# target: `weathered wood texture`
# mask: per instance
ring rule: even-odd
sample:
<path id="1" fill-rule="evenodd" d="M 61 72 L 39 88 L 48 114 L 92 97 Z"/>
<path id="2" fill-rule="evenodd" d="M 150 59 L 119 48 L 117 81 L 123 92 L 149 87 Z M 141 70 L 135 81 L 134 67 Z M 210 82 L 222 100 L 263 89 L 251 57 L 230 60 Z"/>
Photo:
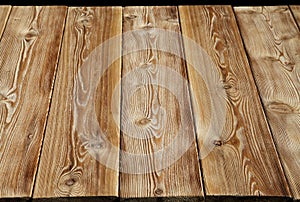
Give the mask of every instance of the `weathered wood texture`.
<path id="1" fill-rule="evenodd" d="M 240 36 L 233 12 L 230 6 L 180 6 L 179 9 L 182 31 L 184 35 L 196 41 L 207 53 L 214 63 L 215 67 L 204 64 L 200 64 L 202 68 L 217 68 L 218 76 L 218 80 L 221 84 L 220 87 L 226 90 L 225 97 L 220 97 L 215 94 L 210 95 L 211 99 L 225 99 L 226 103 L 226 110 L 224 114 L 217 111 L 219 119 L 225 118 L 226 122 L 220 135 L 212 133 L 207 135 L 214 137 L 210 142 L 214 147 L 208 155 L 202 159 L 202 169 L 206 196 L 223 195 L 246 196 L 290 196 L 289 190 L 268 127 L 250 69 Z M 209 106 L 202 102 L 204 95 L 209 95 L 204 89 L 203 85 L 206 85 L 197 74 L 193 73 L 193 67 L 188 64 L 188 70 L 191 87 L 191 92 L 195 97 L 195 111 L 198 140 L 200 148 L 208 145 L 203 145 L 203 128 L 207 123 L 205 114 L 209 113 Z M 193 58 L 193 49 L 184 43 L 188 62 L 199 58 Z M 255 36 L 260 35 L 257 33 L 252 35 Z M 201 119 L 201 114 L 204 114 Z"/>
<path id="2" fill-rule="evenodd" d="M 202 198 L 203 194 L 201 182 L 201 178 L 194 131 L 188 87 L 172 76 L 172 74 L 166 74 L 166 71 L 175 71 L 180 78 L 186 79 L 186 67 L 183 58 L 182 43 L 179 36 L 169 43 L 171 39 L 154 28 L 158 28 L 175 32 L 180 32 L 179 21 L 176 7 L 125 7 L 123 10 L 123 33 L 134 30 L 140 30 L 132 34 L 131 40 L 123 39 L 123 51 L 129 52 L 138 48 L 143 48 L 140 52 L 131 53 L 123 57 L 123 66 L 122 75 L 123 80 L 127 74 L 131 73 L 130 81 L 142 84 L 132 95 L 128 95 L 130 82 L 122 82 L 122 116 L 121 120 L 123 130 L 126 126 L 128 131 L 122 132 L 121 141 L 121 149 L 126 152 L 137 154 L 143 154 L 149 157 L 143 162 L 131 160 L 132 164 L 120 169 L 127 171 L 120 174 L 120 196 L 124 198 L 147 197 L 169 197 L 194 196 Z M 156 169 L 170 161 L 171 158 L 176 158 L 177 152 L 180 148 L 185 146 L 184 138 L 192 140 L 186 153 L 176 162 L 162 170 Z M 182 143 L 170 149 L 174 151 L 172 157 L 168 156 L 166 150 L 160 155 L 154 156 L 153 153 L 165 148 L 172 143 L 177 136 Z M 165 47 L 167 43 L 179 52 L 179 56 L 157 50 L 160 47 Z M 140 137 L 135 137 L 135 130 L 129 130 L 128 124 L 132 128 L 136 127 L 137 134 L 144 134 L 144 140 Z M 147 173 L 134 174 L 134 172 L 139 173 L 141 169 L 148 169 L 154 168 L 153 172 Z M 177 94 L 164 86 L 162 86 L 167 83 L 171 84 L 179 94 Z M 138 78 L 133 72 L 138 69 L 144 72 Z M 186 129 L 183 135 L 179 135 L 180 127 Z M 131 113 L 129 117 L 124 116 L 126 109 Z M 121 162 L 126 160 L 121 154 Z M 185 116 L 185 120 L 181 121 L 181 116 Z M 129 102 L 124 101 L 128 96 Z M 168 70 L 161 66 L 167 66 Z"/>
<path id="3" fill-rule="evenodd" d="M 297 6 L 294 5 L 290 6 L 290 8 L 296 21 L 298 25 L 299 30 L 300 28 L 300 6 L 299 5 Z"/>
<path id="4" fill-rule="evenodd" d="M 90 90 L 86 84 L 92 81 L 92 77 L 81 76 L 83 74 L 89 72 L 93 66 L 98 64 L 91 64 L 91 66 L 82 66 L 84 62 L 90 59 L 92 51 L 102 43 L 112 37 L 122 33 L 122 9 L 119 7 L 99 7 L 77 8 L 69 8 L 61 54 L 56 78 L 54 91 L 41 159 L 33 198 L 50 197 L 91 196 L 118 196 L 118 171 L 110 169 L 99 163 L 97 159 L 89 152 L 94 148 L 98 148 L 100 157 L 106 143 L 96 142 L 92 143 L 87 135 L 86 139 L 80 137 L 75 125 L 73 101 L 85 99 L 86 98 L 78 96 L 78 91 L 75 87 L 81 86 L 88 91 Z M 114 88 L 121 77 L 121 59 L 112 64 L 108 71 L 107 70 L 97 85 L 97 94 L 98 98 L 95 102 L 95 112 L 102 130 L 108 132 L 107 139 L 119 149 L 119 130 L 113 121 L 111 113 L 108 109 L 110 105 L 110 98 Z M 119 40 L 111 48 L 105 47 L 114 53 L 121 54 L 121 41 L 119 36 Z M 109 56 L 110 52 L 102 58 L 103 65 Z M 85 120 L 81 123 L 83 127 L 90 120 Z M 119 99 L 120 94 L 115 104 L 120 107 Z M 106 66 L 98 65 L 100 70 Z M 116 164 L 118 165 L 118 159 L 114 159 Z M 87 99 L 90 99 L 89 95 L 85 95 Z M 84 108 L 86 103 L 82 103 Z M 97 139 L 98 134 L 94 134 Z"/>
<path id="5" fill-rule="evenodd" d="M 300 93 L 300 85 L 299 81 L 300 77 L 300 57 L 299 53 L 300 49 L 300 33 L 287 6 L 279 6 L 277 7 L 234 8 L 235 10 L 242 36 L 249 56 L 255 80 L 259 90 L 266 113 L 283 166 L 294 197 L 300 200 L 300 177 L 299 173 L 300 167 L 300 110 Z"/>
<path id="6" fill-rule="evenodd" d="M 0 197 L 28 197 L 31 195 L 34 180 L 47 117 L 55 70 L 57 65 L 57 60 L 63 32 L 64 22 L 67 8 L 63 7 L 15 7 L 12 10 L 0 44 L 0 179 Z"/>
<path id="7" fill-rule="evenodd" d="M 4 30 L 6 23 L 8 19 L 9 14 L 11 9 L 11 6 L 0 6 L 0 40 L 2 35 L 2 34 Z"/>

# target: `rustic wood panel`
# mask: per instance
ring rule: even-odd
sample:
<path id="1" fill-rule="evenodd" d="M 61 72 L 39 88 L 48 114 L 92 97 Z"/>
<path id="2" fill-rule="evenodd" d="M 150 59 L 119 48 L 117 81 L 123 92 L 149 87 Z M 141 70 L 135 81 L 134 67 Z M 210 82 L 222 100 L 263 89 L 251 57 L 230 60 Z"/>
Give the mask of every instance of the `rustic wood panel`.
<path id="1" fill-rule="evenodd" d="M 145 161 L 141 162 L 140 160 L 134 161 L 130 159 L 130 164 L 121 165 L 120 184 L 120 196 L 124 198 L 155 197 L 203 197 L 199 164 L 197 157 L 197 151 L 190 104 L 189 97 L 188 86 L 173 78 L 171 73 L 168 75 L 162 65 L 167 66 L 169 70 L 177 73 L 181 78 L 186 79 L 186 67 L 183 58 L 182 44 L 179 37 L 170 39 L 166 35 L 154 29 L 158 28 L 175 32 L 180 32 L 178 15 L 176 7 L 125 7 L 123 11 L 123 32 L 135 30 L 139 30 L 123 40 L 123 52 L 127 53 L 138 48 L 143 48 L 143 50 L 123 56 L 122 84 L 122 114 L 121 119 L 123 131 L 121 138 L 121 146 L 122 152 L 127 152 L 131 154 L 139 154 L 148 155 Z M 171 158 L 176 157 L 178 149 L 185 146 L 185 139 L 191 139 L 191 144 L 184 155 L 177 161 L 164 169 L 160 170 L 158 166 L 169 162 Z M 130 95 L 130 83 L 123 80 L 130 72 L 133 77 L 129 77 L 132 83 L 140 83 L 141 85 L 134 93 Z M 174 152 L 172 157 L 168 156 L 166 147 L 174 141 L 177 136 L 181 143 L 170 150 Z M 157 49 L 171 45 L 174 49 L 178 50 L 178 56 Z M 167 83 L 172 84 L 175 88 L 179 95 L 162 85 Z M 151 155 L 163 148 L 163 154 L 157 156 Z M 186 128 L 184 135 L 179 135 L 180 127 Z M 138 69 L 143 72 L 140 77 L 133 73 Z M 144 138 L 134 136 L 137 130 L 137 134 L 145 134 Z M 121 162 L 128 161 L 128 159 L 121 155 Z M 130 116 L 124 116 L 127 109 Z M 150 173 L 144 173 L 149 169 L 153 168 Z M 124 101 L 126 97 L 130 97 L 128 102 Z M 184 123 L 181 119 L 181 115 L 185 117 Z M 172 39 L 171 43 L 167 42 Z"/>
<path id="2" fill-rule="evenodd" d="M 2 34 L 4 30 L 6 23 L 8 19 L 9 14 L 11 9 L 11 6 L 0 6 L 0 40 L 2 35 Z"/>
<path id="3" fill-rule="evenodd" d="M 0 197 L 29 197 L 32 191 L 35 174 L 37 169 L 38 159 L 44 132 L 52 87 L 63 31 L 66 9 L 65 7 L 14 7 L 11 12 L 9 19 L 0 44 L 0 179 Z"/>
<path id="4" fill-rule="evenodd" d="M 290 7 L 290 8 L 293 14 L 298 25 L 298 29 L 300 26 L 300 6 L 298 5 L 299 6 L 293 5 L 291 6 Z"/>
<path id="5" fill-rule="evenodd" d="M 242 36 L 249 56 L 255 80 L 259 90 L 276 144 L 283 164 L 284 170 L 288 180 L 294 197 L 300 200 L 300 177 L 299 173 L 300 169 L 300 138 L 299 134 L 300 130 L 300 96 L 299 92 L 300 88 L 300 57 L 299 53 L 300 49 L 300 33 L 287 6 L 279 6 L 276 7 L 235 8 L 235 10 Z"/>
<path id="6" fill-rule="evenodd" d="M 191 88 L 191 92 L 195 98 L 194 107 L 195 111 L 198 140 L 200 147 L 207 147 L 211 145 L 214 147 L 207 155 L 202 158 L 202 167 L 206 196 L 222 195 L 245 196 L 289 196 L 289 189 L 268 128 L 260 101 L 254 82 L 238 30 L 233 12 L 230 6 L 181 6 L 179 9 L 183 34 L 195 41 L 205 50 L 215 65 L 205 64 L 199 64 L 203 68 L 211 68 L 211 70 L 206 70 L 208 76 L 212 70 L 218 72 L 217 78 L 208 78 L 207 81 L 215 79 L 218 84 L 220 93 L 225 90 L 224 97 L 218 95 L 218 91 L 214 94 L 207 93 L 212 89 L 199 75 L 195 74 L 192 66 L 188 64 L 188 69 Z M 207 129 L 203 128 L 207 126 L 207 116 L 209 116 L 213 107 L 221 107 L 207 105 L 216 99 L 220 100 L 222 99 L 226 101 L 224 113 L 221 108 L 217 108 L 217 116 L 216 125 L 225 118 L 225 122 L 222 130 L 218 134 L 218 129 L 210 134 L 207 142 L 203 136 Z M 194 49 L 189 44 L 187 38 L 184 42 L 187 60 L 190 61 L 202 59 L 195 57 Z M 204 99 L 203 96 L 210 96 L 210 102 Z M 253 35 L 257 37 L 258 33 Z"/>
<path id="7" fill-rule="evenodd" d="M 107 139 L 119 150 L 119 130 L 116 125 L 109 110 L 113 90 L 121 77 L 121 64 L 120 59 L 116 60 L 104 74 L 94 90 L 89 88 L 88 83 L 94 81 L 90 72 L 95 65 L 98 65 L 100 71 L 104 70 L 107 61 L 111 54 L 121 55 L 121 37 L 109 46 L 104 46 L 109 50 L 103 55 L 96 56 L 100 49 L 95 49 L 105 41 L 114 36 L 122 33 L 122 11 L 120 7 L 100 7 L 76 8 L 69 8 L 62 48 L 55 85 L 53 98 L 44 143 L 43 149 L 34 192 L 34 198 L 49 197 L 96 196 L 109 196 L 114 197 L 118 196 L 118 171 L 107 167 L 99 162 L 96 155 L 100 155 L 104 154 L 113 159 L 118 166 L 118 153 L 116 158 L 107 150 L 108 142 L 93 141 L 89 135 L 81 137 L 76 127 L 75 123 L 80 124 L 88 129 L 92 126 L 86 125 L 90 120 L 84 120 L 80 123 L 77 123 L 80 118 L 80 109 L 75 110 L 73 103 L 78 101 L 80 102 L 85 99 L 95 102 L 94 107 L 98 122 L 103 131 L 107 132 Z M 79 93 L 80 87 L 89 92 L 97 92 L 97 99 L 93 100 L 90 94 L 83 96 Z M 93 55 L 101 59 L 98 64 L 90 63 L 86 67 L 84 61 L 94 61 L 91 54 L 94 49 L 99 50 Z M 120 95 L 115 101 L 117 106 L 116 113 L 119 113 L 120 100 Z M 94 138 L 101 138 L 98 134 L 94 134 Z M 90 152 L 94 149 L 99 149 L 93 154 Z M 85 108 L 87 103 L 82 103 L 82 107 Z M 115 115 L 119 118 L 119 114 Z"/>

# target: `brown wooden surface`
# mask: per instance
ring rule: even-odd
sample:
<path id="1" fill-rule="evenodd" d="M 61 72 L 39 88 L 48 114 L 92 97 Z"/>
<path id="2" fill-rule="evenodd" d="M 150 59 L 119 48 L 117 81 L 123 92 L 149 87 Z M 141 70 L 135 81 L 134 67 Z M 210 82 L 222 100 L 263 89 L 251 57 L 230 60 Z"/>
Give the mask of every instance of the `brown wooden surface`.
<path id="1" fill-rule="evenodd" d="M 133 40 L 123 40 L 123 49 L 130 49 L 134 50 L 142 44 L 148 49 L 136 53 L 132 53 L 123 57 L 123 69 L 122 73 L 123 77 L 132 71 L 136 68 L 144 68 L 145 73 L 141 80 L 145 84 L 130 97 L 130 106 L 126 106 L 124 100 L 125 95 L 129 87 L 123 82 L 122 88 L 123 102 L 122 109 L 129 108 L 131 115 L 132 122 L 142 131 L 148 131 L 147 134 L 148 139 L 142 139 L 130 137 L 130 134 L 122 133 L 121 144 L 121 150 L 131 153 L 146 154 L 152 153 L 171 144 L 180 127 L 186 126 L 181 122 L 180 118 L 185 112 L 187 116 L 186 122 L 192 122 L 192 116 L 188 90 L 187 86 L 181 85 L 173 78 L 167 75 L 160 77 L 162 73 L 162 67 L 157 65 L 164 65 L 176 72 L 184 78 L 186 78 L 186 67 L 184 62 L 181 58 L 183 53 L 182 48 L 180 37 L 173 41 L 173 47 L 181 51 L 179 57 L 170 54 L 155 50 L 157 47 L 162 47 L 168 38 L 157 31 L 151 31 L 151 28 L 159 28 L 179 32 L 179 21 L 177 11 L 177 7 L 125 7 L 123 11 L 123 33 L 134 29 L 148 31 L 149 35 L 144 35 L 140 33 L 133 34 Z M 203 196 L 200 171 L 197 153 L 193 123 L 180 138 L 193 138 L 192 144 L 186 153 L 177 161 L 169 167 L 162 170 L 143 174 L 121 173 L 120 180 L 120 197 L 125 198 L 150 197 L 174 197 L 194 196 L 202 198 Z M 161 164 L 165 163 L 168 159 L 164 160 L 158 156 L 152 157 L 146 162 L 141 164 L 137 161 L 132 163 L 131 167 L 136 168 L 138 173 L 140 167 L 144 168 L 156 163 Z M 172 82 L 181 94 L 176 97 L 167 89 L 162 87 L 160 84 Z M 122 126 L 129 121 L 122 117 Z M 155 82 L 159 77 L 158 86 L 150 83 Z M 132 81 L 138 81 L 141 79 L 132 77 Z M 179 106 L 181 100 L 185 105 Z M 174 156 L 175 150 L 180 148 L 174 148 Z"/>
<path id="2" fill-rule="evenodd" d="M 226 98 L 221 98 L 215 95 L 211 95 L 211 99 L 226 99 L 226 114 L 219 114 L 220 120 L 226 115 L 226 121 L 221 135 L 209 134 L 215 138 L 211 140 L 210 144 L 214 144 L 214 148 L 202 161 L 203 176 L 205 184 L 206 196 L 222 195 L 245 196 L 289 196 L 289 190 L 270 134 L 251 73 L 250 69 L 235 20 L 234 14 L 230 6 L 209 6 L 205 7 L 201 6 L 181 6 L 179 10 L 183 34 L 195 41 L 204 49 L 213 61 L 218 69 L 219 75 L 219 82 L 221 82 L 226 92 Z M 188 69 L 191 86 L 191 93 L 195 94 L 196 100 L 199 110 L 196 114 L 205 114 L 208 107 L 201 100 L 206 93 L 203 89 L 203 83 L 197 74 L 193 73 L 192 66 L 188 65 Z M 196 123 L 198 134 L 198 139 L 201 149 L 203 140 L 203 126 L 205 126 L 205 120 L 198 117 Z M 193 59 L 193 51 L 190 47 L 185 46 L 187 58 Z M 203 68 L 215 68 L 205 64 Z"/>
<path id="3" fill-rule="evenodd" d="M 299 91 L 300 87 L 299 78 L 300 58 L 299 54 L 300 48 L 300 33 L 287 6 L 276 7 L 235 8 L 236 15 L 238 20 L 245 46 L 249 56 L 253 72 L 265 109 L 266 113 L 284 169 L 292 191 L 294 198 L 300 199 L 300 177 L 299 173 L 300 165 L 300 140 L 299 136 L 300 128 L 300 123 L 299 108 L 300 98 Z"/>
<path id="4" fill-rule="evenodd" d="M 11 6 L 0 6 L 0 40 L 2 35 L 2 34 L 4 30 L 9 15 L 11 10 Z"/>
<path id="5" fill-rule="evenodd" d="M 291 6 L 290 7 L 290 8 L 296 21 L 298 25 L 299 30 L 300 28 L 300 6 L 298 5 L 299 6 L 293 5 Z"/>
<path id="6" fill-rule="evenodd" d="M 242 196 L 247 200 L 283 200 L 284 196 L 300 200 L 300 147 L 299 84 L 300 6 L 249 7 L 208 6 L 154 7 L 93 7 L 87 8 L 65 7 L 22 7 L 0 6 L 0 201 L 13 200 L 56 200 L 73 201 L 148 200 L 187 201 L 212 200 L 240 200 Z M 165 169 L 147 173 L 142 171 L 168 165 Z M 181 37 L 173 34 L 184 32 L 184 44 Z M 181 157 L 180 152 L 186 145 L 188 149 Z M 154 152 L 163 148 L 163 152 L 154 157 Z M 176 139 L 180 141 L 178 145 L 173 145 Z M 182 84 L 180 78 L 189 82 Z M 176 159 L 169 167 L 168 162 Z M 183 137 L 179 132 L 184 129 Z"/>
<path id="7" fill-rule="evenodd" d="M 89 82 L 88 78 L 79 76 L 79 72 L 89 71 L 88 66 L 83 70 L 81 66 L 89 57 L 91 52 L 98 46 L 106 40 L 116 35 L 121 34 L 122 11 L 120 7 L 99 7 L 95 8 L 69 8 L 61 54 L 55 83 L 55 87 L 44 143 L 34 194 L 34 198 L 51 197 L 90 196 L 118 196 L 118 171 L 106 167 L 98 162 L 87 150 L 88 146 L 100 148 L 99 153 L 100 156 L 104 145 L 97 142 L 93 145 L 89 145 L 89 142 L 79 137 L 78 132 L 73 130 L 75 121 L 73 117 L 74 107 L 72 104 L 74 99 L 81 99 L 74 94 L 76 84 L 85 85 Z M 110 98 L 113 90 L 116 84 L 121 78 L 121 63 L 118 59 L 105 74 L 99 83 L 97 90 L 99 98 L 95 107 L 99 123 L 103 130 L 108 132 L 108 139 L 119 149 L 119 129 L 115 126 L 110 113 L 107 108 L 110 104 Z M 121 53 L 121 39 L 110 50 Z M 119 100 L 115 100 L 117 105 L 119 106 Z M 118 158 L 115 163 L 118 165 Z"/>
<path id="8" fill-rule="evenodd" d="M 0 179 L 0 197 L 30 197 L 32 192 L 35 175 L 37 168 L 39 154 L 42 142 L 49 104 L 52 87 L 63 31 L 66 7 L 14 7 L 11 12 L 9 19 L 0 44 Z"/>

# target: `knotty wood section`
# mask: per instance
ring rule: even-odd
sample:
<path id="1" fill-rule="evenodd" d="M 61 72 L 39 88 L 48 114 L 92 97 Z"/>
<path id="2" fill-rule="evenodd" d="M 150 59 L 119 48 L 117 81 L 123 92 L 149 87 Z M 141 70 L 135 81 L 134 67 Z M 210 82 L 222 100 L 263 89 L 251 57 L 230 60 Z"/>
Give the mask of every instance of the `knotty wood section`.
<path id="1" fill-rule="evenodd" d="M 63 31 L 66 9 L 65 7 L 14 7 L 11 12 L 9 19 L 0 44 L 0 179 L 0 197 L 30 197 L 33 188 L 33 184 L 37 167 L 39 154 L 42 142 L 52 87 Z"/>
<path id="2" fill-rule="evenodd" d="M 0 6 L 0 40 L 2 35 L 2 34 L 4 30 L 6 23 L 8 19 L 9 14 L 11 9 L 11 6 Z"/>
<path id="3" fill-rule="evenodd" d="M 300 140 L 299 136 L 300 128 L 300 96 L 299 92 L 300 88 L 299 78 L 300 72 L 300 58 L 299 54 L 300 48 L 300 33 L 287 6 L 277 7 L 235 8 L 235 10 L 242 36 L 249 56 L 253 72 L 265 109 L 266 113 L 284 169 L 294 197 L 300 200 L 300 177 L 299 173 L 300 169 Z"/>
<path id="4" fill-rule="evenodd" d="M 39 168 L 33 197 L 38 198 L 84 196 L 88 197 L 93 196 L 103 196 L 114 197 L 118 196 L 118 171 L 106 167 L 98 162 L 88 151 L 88 147 L 99 149 L 99 156 L 107 143 L 100 142 L 90 143 L 88 139 L 86 140 L 80 137 L 74 127 L 75 120 L 73 115 L 74 111 L 73 101 L 82 99 L 76 96 L 77 90 L 74 86 L 81 85 L 85 88 L 87 83 L 93 82 L 90 77 L 81 77 L 79 73 L 88 72 L 92 66 L 88 66 L 82 69 L 83 62 L 88 60 L 91 52 L 102 43 L 112 37 L 121 34 L 122 30 L 122 11 L 120 7 L 98 7 L 78 8 L 69 8 L 62 48 L 55 84 L 54 92 Z M 95 102 L 95 109 L 99 123 L 103 131 L 108 132 L 107 139 L 119 149 L 119 130 L 113 121 L 111 113 L 108 109 L 110 105 L 110 98 L 114 88 L 121 77 L 121 63 L 119 59 L 106 71 L 100 81 L 97 88 L 97 94 L 98 98 Z M 121 39 L 114 47 L 110 47 L 111 51 L 121 54 Z M 115 100 L 117 106 L 121 106 L 119 100 Z M 102 61 L 103 63 L 108 56 L 106 54 Z M 99 69 L 105 67 L 99 65 Z M 118 159 L 116 159 L 116 163 L 118 166 Z M 81 124 L 85 124 L 84 120 Z"/>
<path id="5" fill-rule="evenodd" d="M 290 6 L 290 8 L 293 14 L 298 25 L 298 29 L 300 26 L 300 6 L 298 6 L 292 5 L 294 6 Z"/>
<path id="6" fill-rule="evenodd" d="M 201 159 L 205 190 L 208 197 L 218 195 L 245 196 L 289 196 L 289 190 L 269 131 L 250 69 L 231 7 L 227 6 L 209 6 L 205 7 L 199 6 L 179 6 L 182 31 L 184 35 L 196 41 L 204 49 L 215 64 L 218 69 L 220 85 L 226 92 L 226 97 L 220 98 L 217 94 L 211 95 L 211 99 L 225 99 L 226 103 L 226 114 L 218 113 L 220 121 L 225 116 L 226 121 L 221 135 L 213 134 L 208 134 L 214 137 L 210 142 L 214 147 L 208 155 Z M 206 85 L 197 74 L 195 74 L 192 66 L 188 64 L 188 70 L 191 87 L 191 92 L 195 97 L 195 112 L 199 146 L 203 148 L 203 129 L 206 125 L 206 118 L 205 114 L 211 114 L 208 110 L 211 106 L 202 101 L 203 95 L 207 96 L 204 85 Z M 193 61 L 193 50 L 184 43 L 187 60 Z M 202 68 L 215 68 L 203 63 Z M 252 37 L 259 35 L 251 33 Z"/>
<path id="7" fill-rule="evenodd" d="M 126 164 L 128 167 L 120 169 L 126 172 L 120 173 L 120 197 L 125 198 L 154 197 L 203 197 L 199 164 L 197 156 L 197 152 L 188 88 L 170 75 L 163 74 L 165 69 L 162 65 L 167 66 L 168 71 L 174 70 L 182 78 L 186 79 L 186 67 L 184 61 L 180 58 L 183 54 L 182 47 L 182 43 L 179 37 L 172 41 L 172 46 L 180 52 L 179 56 L 157 50 L 156 48 L 163 47 L 170 39 L 158 31 L 153 29 L 158 28 L 175 32 L 180 32 L 178 13 L 176 7 L 125 7 L 123 10 L 123 33 L 134 30 L 141 31 L 133 33 L 131 40 L 123 39 L 123 51 L 127 50 L 135 50 L 143 44 L 143 50 L 123 56 L 123 62 L 122 79 L 131 73 L 130 79 L 133 83 L 142 81 L 142 85 L 134 93 L 129 96 L 129 100 L 126 105 L 125 99 L 129 92 L 129 83 L 122 82 L 122 128 L 128 127 L 130 124 L 137 128 L 137 134 L 145 134 L 144 138 L 134 136 L 135 130 L 122 131 L 121 142 L 121 146 L 122 152 L 127 152 L 133 154 L 141 154 L 149 157 L 143 162 L 137 161 L 130 159 L 131 164 Z M 184 138 L 192 138 L 192 142 L 187 151 L 179 160 L 162 170 L 154 170 L 170 160 L 167 156 L 166 150 L 160 155 L 155 156 L 151 154 L 167 147 L 174 141 L 175 137 L 179 137 L 181 143 L 171 150 L 174 156 L 179 149 L 184 146 Z M 162 85 L 167 83 L 172 84 L 181 94 L 177 95 Z M 144 71 L 140 77 L 135 77 L 134 71 L 137 69 Z M 178 133 L 180 127 L 185 127 L 186 129 L 183 136 Z M 145 168 L 154 169 L 149 173 L 141 173 Z M 130 117 L 123 116 L 126 110 L 130 111 Z M 184 124 L 180 118 L 185 114 L 186 119 Z M 129 160 L 121 155 L 121 162 Z"/>

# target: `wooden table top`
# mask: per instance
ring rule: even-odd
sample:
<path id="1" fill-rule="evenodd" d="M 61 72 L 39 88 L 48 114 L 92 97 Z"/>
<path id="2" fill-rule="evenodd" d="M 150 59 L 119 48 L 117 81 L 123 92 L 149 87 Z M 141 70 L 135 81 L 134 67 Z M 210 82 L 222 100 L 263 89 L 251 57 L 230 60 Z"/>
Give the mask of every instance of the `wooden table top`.
<path id="1" fill-rule="evenodd" d="M 125 200 L 142 200 L 192 201 L 211 200 L 283 200 L 300 199 L 300 11 L 300 6 L 237 7 L 225 6 L 83 7 L 49 6 L 0 6 L 0 200 L 68 200 L 73 201 L 100 200 L 104 201 Z"/>

